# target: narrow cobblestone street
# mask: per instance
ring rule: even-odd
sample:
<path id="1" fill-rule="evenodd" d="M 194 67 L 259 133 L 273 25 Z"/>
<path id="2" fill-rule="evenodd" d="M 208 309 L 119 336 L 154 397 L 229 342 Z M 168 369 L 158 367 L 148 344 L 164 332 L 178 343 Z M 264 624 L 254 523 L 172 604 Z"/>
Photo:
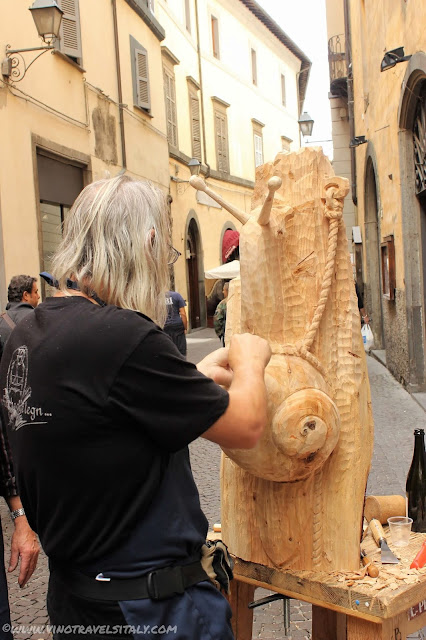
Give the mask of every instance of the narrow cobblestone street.
<path id="1" fill-rule="evenodd" d="M 409 394 L 397 383 L 384 366 L 369 356 L 368 364 L 375 424 L 375 443 L 372 467 L 368 483 L 368 493 L 377 495 L 392 494 L 404 494 L 406 476 L 411 460 L 413 448 L 413 429 L 425 425 L 425 412 Z M 28 626 L 33 625 L 42 627 L 47 621 L 45 600 L 48 578 L 47 558 L 42 554 L 36 571 L 29 585 L 21 591 L 18 586 L 16 572 L 9 575 L 10 600 L 13 624 Z M 220 491 L 219 482 L 220 448 L 201 438 L 191 445 L 191 458 L 194 475 L 200 492 L 201 503 L 211 526 L 216 522 L 220 522 Z M 286 638 L 283 626 L 282 602 L 275 602 L 255 610 L 253 639 L 269 640 Z M 311 605 L 291 599 L 291 630 L 288 638 L 306 640 L 311 639 Z M 188 359 L 195 363 L 220 345 L 212 329 L 205 329 L 188 335 Z M 5 503 L 1 501 L 1 514 L 6 547 L 6 558 L 9 559 L 9 545 L 12 527 Z M 15 634 L 16 640 L 25 640 L 31 638 L 48 638 L 48 633 L 30 633 L 20 632 Z M 268 595 L 267 591 L 257 590 L 256 599 Z M 421 636 L 419 632 L 412 638 L 426 638 L 426 628 Z"/>

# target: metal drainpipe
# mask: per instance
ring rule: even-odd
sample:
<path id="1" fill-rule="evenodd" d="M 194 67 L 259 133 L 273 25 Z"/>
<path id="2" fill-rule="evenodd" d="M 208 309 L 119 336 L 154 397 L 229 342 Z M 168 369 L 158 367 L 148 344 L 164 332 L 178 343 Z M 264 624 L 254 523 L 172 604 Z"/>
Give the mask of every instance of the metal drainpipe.
<path id="1" fill-rule="evenodd" d="M 205 124 L 204 101 L 203 83 L 202 76 L 202 65 L 200 45 L 199 19 L 198 8 L 198 0 L 195 0 L 196 31 L 197 41 L 198 70 L 199 74 L 200 93 L 201 111 L 201 121 L 203 141 L 203 150 L 204 162 L 207 168 L 207 171 L 205 177 L 207 179 L 210 175 L 210 165 L 208 164 L 207 157 L 206 139 Z"/>
<path id="2" fill-rule="evenodd" d="M 354 107 L 353 82 L 352 54 L 351 49 L 350 13 L 349 6 L 349 0 L 344 0 L 344 14 L 345 32 L 346 50 L 347 80 L 348 102 L 348 109 L 350 136 L 351 141 L 355 136 Z M 356 148 L 352 147 L 350 150 L 351 154 L 351 179 L 352 199 L 355 206 L 357 206 L 357 181 L 356 158 Z"/>
<path id="3" fill-rule="evenodd" d="M 119 113 L 120 135 L 121 141 L 122 163 L 123 169 L 127 169 L 126 147 L 125 140 L 125 134 L 123 110 L 122 84 L 121 75 L 120 57 L 119 50 L 118 28 L 117 13 L 116 0 L 112 0 L 114 31 L 115 48 L 116 68 L 118 91 Z"/>

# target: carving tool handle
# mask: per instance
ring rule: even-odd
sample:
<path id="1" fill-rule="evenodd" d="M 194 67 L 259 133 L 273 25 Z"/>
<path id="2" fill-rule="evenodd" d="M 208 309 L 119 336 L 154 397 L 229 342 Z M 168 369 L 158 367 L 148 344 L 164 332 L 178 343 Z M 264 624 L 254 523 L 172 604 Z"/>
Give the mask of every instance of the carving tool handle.
<path id="1" fill-rule="evenodd" d="M 361 550 L 361 558 L 364 566 L 367 566 L 367 572 L 370 577 L 374 578 L 378 577 L 379 573 L 379 569 L 378 568 L 371 559 L 370 557 L 365 554 L 365 551 Z"/>
<path id="2" fill-rule="evenodd" d="M 380 544 L 381 540 L 386 540 L 383 528 L 380 522 L 376 519 L 372 519 L 369 524 L 374 539 L 379 546 L 381 546 Z"/>

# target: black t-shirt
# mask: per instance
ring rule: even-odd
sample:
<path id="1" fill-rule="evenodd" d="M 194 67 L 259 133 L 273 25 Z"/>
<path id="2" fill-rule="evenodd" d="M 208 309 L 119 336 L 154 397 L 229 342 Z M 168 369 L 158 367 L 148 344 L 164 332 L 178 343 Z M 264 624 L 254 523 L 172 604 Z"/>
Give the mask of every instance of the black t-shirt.
<path id="1" fill-rule="evenodd" d="M 0 369 L 3 409 L 12 447 L 19 490 L 31 527 L 39 534 L 44 550 L 55 561 L 94 566 L 126 546 L 152 508 L 159 509 L 155 497 L 164 491 L 164 480 L 174 468 L 177 491 L 182 476 L 185 480 L 178 506 L 192 519 L 198 519 L 196 526 L 200 536 L 204 535 L 205 520 L 200 509 L 198 495 L 191 475 L 185 447 L 210 427 L 226 410 L 229 400 L 227 392 L 197 371 L 196 367 L 184 360 L 168 337 L 146 316 L 112 306 L 99 307 L 81 296 L 50 298 L 20 323 L 7 343 Z M 180 548 L 191 554 L 194 535 L 186 541 L 182 530 Z M 156 542 L 154 529 L 146 553 L 152 555 Z M 159 558 L 175 552 L 157 550 Z"/>

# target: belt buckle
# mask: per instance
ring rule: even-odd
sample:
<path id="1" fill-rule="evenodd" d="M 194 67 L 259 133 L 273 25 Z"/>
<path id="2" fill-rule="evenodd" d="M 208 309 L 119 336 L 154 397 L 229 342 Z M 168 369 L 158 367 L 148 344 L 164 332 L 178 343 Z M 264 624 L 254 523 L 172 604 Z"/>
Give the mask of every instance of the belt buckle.
<path id="1" fill-rule="evenodd" d="M 167 599 L 179 594 L 183 594 L 185 590 L 181 567 L 168 567 L 147 573 L 147 591 L 150 598 L 155 601 Z"/>

